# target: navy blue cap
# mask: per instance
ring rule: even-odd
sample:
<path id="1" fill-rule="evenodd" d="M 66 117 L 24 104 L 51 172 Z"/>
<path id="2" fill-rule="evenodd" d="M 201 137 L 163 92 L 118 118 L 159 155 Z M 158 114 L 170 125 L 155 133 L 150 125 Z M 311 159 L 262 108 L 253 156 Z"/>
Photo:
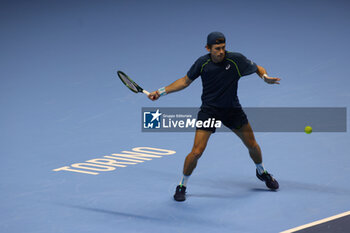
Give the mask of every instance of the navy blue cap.
<path id="1" fill-rule="evenodd" d="M 225 37 L 223 33 L 219 32 L 213 32 L 209 34 L 207 38 L 207 45 L 211 45 L 216 44 L 225 43 Z M 219 39 L 224 39 L 222 40 L 217 40 Z"/>

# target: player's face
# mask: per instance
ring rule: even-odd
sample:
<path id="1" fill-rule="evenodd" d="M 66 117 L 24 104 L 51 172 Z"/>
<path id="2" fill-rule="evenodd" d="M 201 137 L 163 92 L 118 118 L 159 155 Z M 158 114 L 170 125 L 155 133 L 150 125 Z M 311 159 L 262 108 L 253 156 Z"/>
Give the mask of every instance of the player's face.
<path id="1" fill-rule="evenodd" d="M 226 44 L 224 43 L 220 43 L 222 44 L 216 44 L 212 45 L 211 49 L 208 49 L 210 52 L 212 58 L 214 62 L 219 62 L 223 61 L 223 60 L 225 56 L 225 48 Z"/>

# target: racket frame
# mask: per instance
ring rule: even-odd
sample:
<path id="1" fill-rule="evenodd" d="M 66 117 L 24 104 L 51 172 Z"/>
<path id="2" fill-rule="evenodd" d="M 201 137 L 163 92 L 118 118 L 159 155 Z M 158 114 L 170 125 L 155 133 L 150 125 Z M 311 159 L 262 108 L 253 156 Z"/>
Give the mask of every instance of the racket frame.
<path id="1" fill-rule="evenodd" d="M 135 93 L 137 93 L 141 92 L 147 95 L 147 97 L 150 93 L 142 88 L 137 84 L 127 75 L 123 72 L 121 71 L 117 71 L 118 76 L 122 82 L 123 82 L 125 86 L 129 88 L 129 89 Z M 125 82 L 121 76 L 121 75 L 125 77 L 136 87 L 137 91 L 136 91 L 132 88 Z"/>

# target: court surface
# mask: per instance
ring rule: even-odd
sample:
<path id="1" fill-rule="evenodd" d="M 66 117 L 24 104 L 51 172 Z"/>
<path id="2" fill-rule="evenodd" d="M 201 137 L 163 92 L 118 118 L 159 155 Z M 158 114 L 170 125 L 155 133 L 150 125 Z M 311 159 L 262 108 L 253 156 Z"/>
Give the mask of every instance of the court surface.
<path id="1" fill-rule="evenodd" d="M 265 167 L 279 180 L 281 190 L 272 193 L 255 176 L 255 167 L 242 143 L 233 133 L 216 133 L 210 139 L 208 146 L 188 184 L 188 199 L 183 204 L 173 201 L 172 196 L 181 176 L 184 159 L 191 149 L 195 133 L 141 133 L 141 107 L 200 107 L 201 79 L 183 91 L 166 96 L 155 102 L 149 101 L 144 95 L 131 93 L 117 78 L 116 71 L 123 70 L 148 91 L 153 91 L 183 77 L 196 59 L 205 53 L 206 35 L 212 31 L 222 31 L 227 37 L 227 50 L 241 52 L 259 65 L 265 67 L 270 75 L 282 78 L 281 84 L 272 86 L 264 83 L 255 74 L 240 79 L 238 93 L 242 107 L 350 107 L 348 68 L 349 64 L 350 4 L 342 0 L 328 1 L 180 1 L 0 1 L 0 100 L 1 106 L 0 133 L 0 232 L 8 233 L 73 232 L 210 232 L 267 233 L 280 232 L 348 211 L 350 193 L 349 180 L 350 168 L 349 145 L 350 137 L 348 132 L 311 133 L 268 132 L 255 134 L 263 153 Z M 82 169 L 88 162 L 134 151 L 145 150 L 162 153 L 142 162 L 120 163 L 112 169 L 102 165 L 94 170 Z M 57 169 L 67 167 L 73 170 L 73 163 L 77 170 L 91 172 L 85 173 Z"/>

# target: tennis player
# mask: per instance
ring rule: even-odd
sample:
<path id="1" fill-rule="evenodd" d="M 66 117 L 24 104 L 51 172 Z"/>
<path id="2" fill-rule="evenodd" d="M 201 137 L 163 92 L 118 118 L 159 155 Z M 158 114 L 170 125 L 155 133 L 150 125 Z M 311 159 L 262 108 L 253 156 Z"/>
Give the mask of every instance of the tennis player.
<path id="1" fill-rule="evenodd" d="M 277 180 L 270 174 L 265 169 L 262 162 L 262 155 L 260 147 L 256 141 L 251 127 L 246 115 L 242 109 L 237 96 L 238 81 L 241 77 L 255 73 L 264 81 L 269 84 L 279 84 L 280 78 L 269 77 L 264 68 L 247 59 L 244 55 L 234 52 L 229 52 L 225 50 L 226 42 L 225 36 L 220 32 L 212 32 L 207 37 L 207 43 L 206 48 L 209 53 L 197 59 L 188 72 L 186 76 L 177 80 L 171 84 L 147 95 L 151 100 L 155 100 L 164 95 L 181 90 L 187 87 L 196 79 L 201 76 L 203 88 L 201 99 L 202 99 L 202 104 L 196 120 L 204 121 L 213 118 L 221 120 L 222 124 L 232 130 L 242 141 L 247 148 L 251 158 L 256 166 L 256 174 L 257 178 L 264 182 L 269 189 L 276 190 L 280 187 Z M 175 201 L 184 201 L 186 198 L 186 189 L 189 178 L 196 166 L 198 161 L 205 149 L 211 134 L 215 132 L 215 127 L 210 128 L 197 127 L 196 130 L 193 148 L 186 158 L 184 164 L 183 175 L 174 195 Z"/>

